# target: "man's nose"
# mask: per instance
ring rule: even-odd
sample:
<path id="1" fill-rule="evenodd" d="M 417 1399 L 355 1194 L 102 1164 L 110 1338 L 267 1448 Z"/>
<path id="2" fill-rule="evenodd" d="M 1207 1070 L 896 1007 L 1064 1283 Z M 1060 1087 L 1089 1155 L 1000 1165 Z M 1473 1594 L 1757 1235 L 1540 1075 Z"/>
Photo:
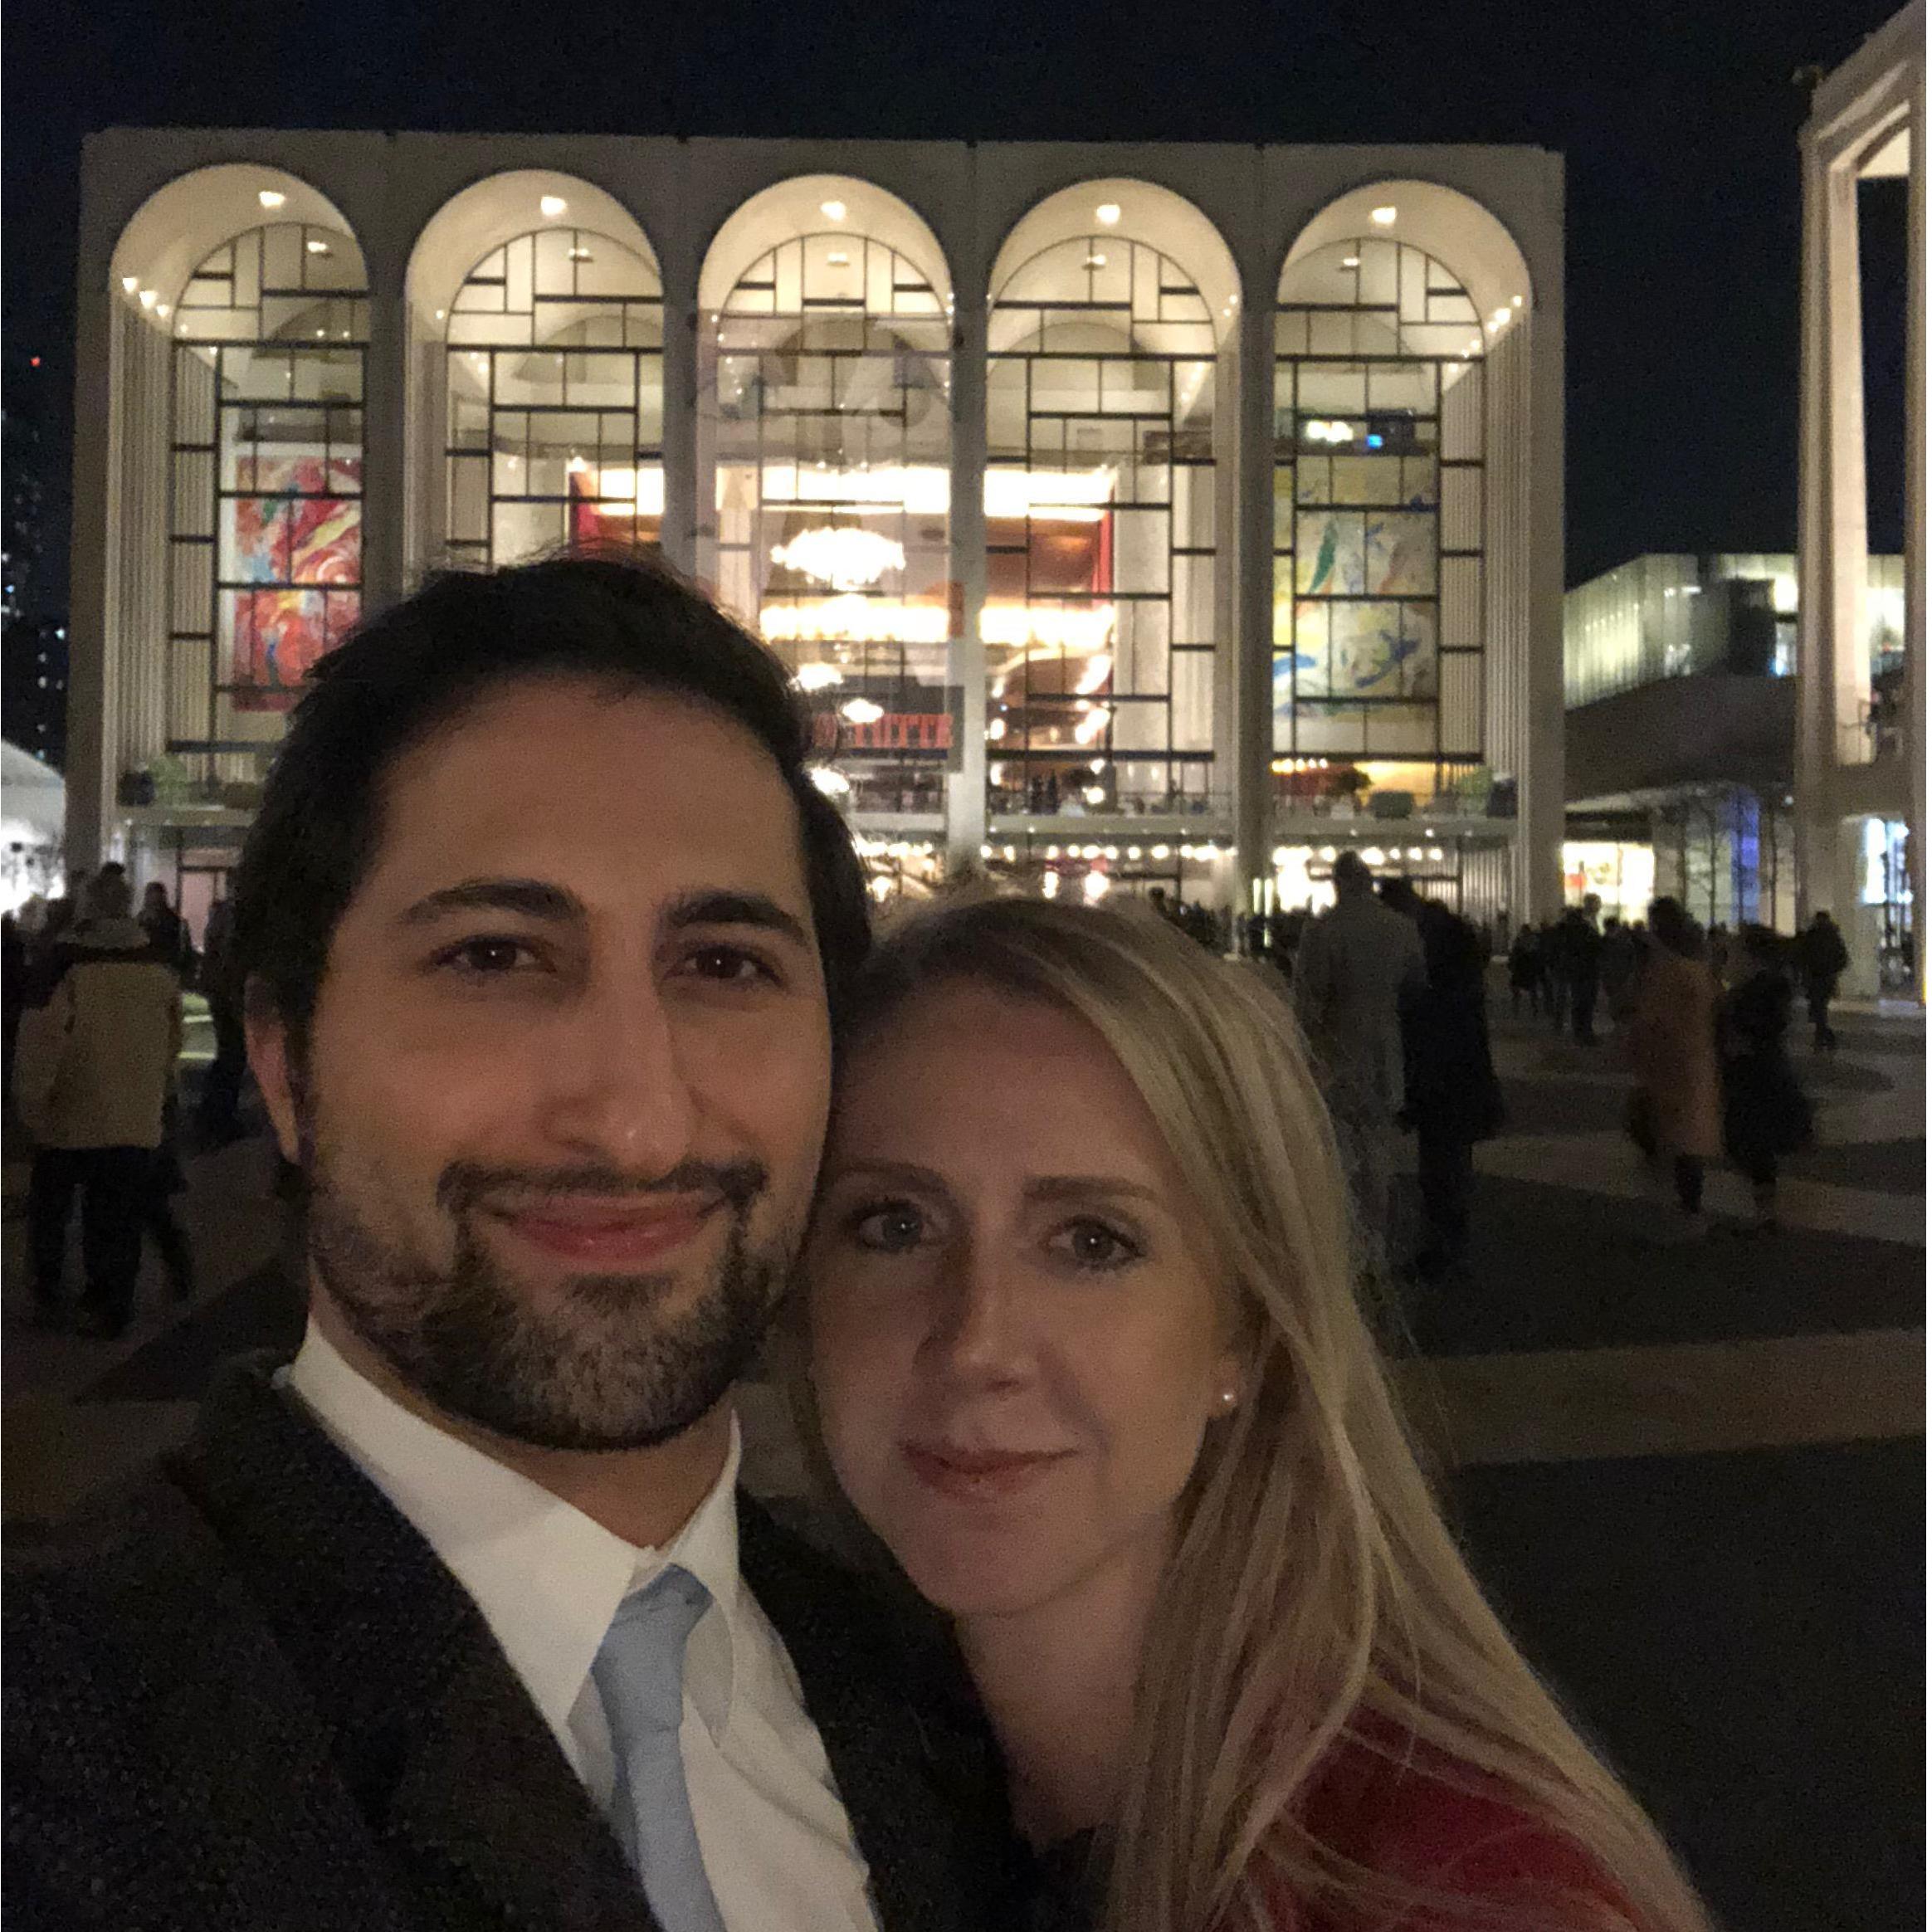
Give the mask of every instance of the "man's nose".
<path id="1" fill-rule="evenodd" d="M 541 1126 L 548 1139 L 573 1153 L 635 1174 L 665 1173 L 689 1156 L 695 1135 L 699 1107 L 685 1066 L 674 1018 L 653 973 L 613 969 L 596 973 L 544 1039 L 545 1064 L 538 1071 L 544 1104 Z"/>

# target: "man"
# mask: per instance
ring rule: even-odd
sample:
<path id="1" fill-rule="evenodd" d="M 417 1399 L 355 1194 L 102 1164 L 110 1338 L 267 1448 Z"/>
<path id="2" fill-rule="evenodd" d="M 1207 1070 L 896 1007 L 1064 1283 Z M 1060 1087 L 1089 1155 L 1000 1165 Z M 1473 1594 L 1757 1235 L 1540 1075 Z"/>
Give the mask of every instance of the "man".
<path id="1" fill-rule="evenodd" d="M 1377 901 L 1368 867 L 1354 851 L 1344 851 L 1334 863 L 1335 905 L 1307 927 L 1300 944 L 1293 984 L 1296 1006 L 1329 1105 L 1348 1177 L 1364 1273 L 1381 1276 L 1387 1236 L 1396 1117 L 1403 1105 L 1402 1001 L 1425 983 L 1421 939 L 1414 923 Z"/>
<path id="2" fill-rule="evenodd" d="M 1602 903 L 1598 895 L 1587 895 L 1580 907 L 1570 907 L 1561 915 L 1556 928 L 1556 976 L 1562 983 L 1573 1037 L 1579 1045 L 1595 1046 L 1593 1018 L 1599 993 L 1603 938 L 1597 925 Z"/>
<path id="3" fill-rule="evenodd" d="M 110 866 L 85 886 L 80 919 L 48 961 L 21 1027 L 15 1066 L 15 1098 L 21 1120 L 36 1143 L 27 1206 L 36 1320 L 51 1327 L 64 1320 L 63 1276 L 67 1227 L 76 1193 L 80 1195 L 85 1287 L 76 1326 L 84 1335 L 119 1336 L 130 1320 L 139 1268 L 143 1223 L 154 1198 L 154 1167 L 163 1138 L 163 1114 L 182 1040 L 182 1005 L 178 978 L 150 949 L 148 936 L 130 916 L 132 893 L 124 869 Z"/>
<path id="4" fill-rule="evenodd" d="M 1841 931 L 1829 911 L 1819 910 L 1796 940 L 1794 948 L 1813 1034 L 1814 1051 L 1835 1051 L 1837 1037 L 1830 1024 L 1830 1007 L 1837 993 L 1840 978 L 1849 964 L 1849 954 Z"/>
<path id="5" fill-rule="evenodd" d="M 729 1389 L 759 1346 L 803 1232 L 828 1106 L 829 1017 L 866 947 L 863 885 L 844 828 L 805 773 L 807 734 L 774 659 L 667 574 L 618 559 L 577 558 L 435 581 L 328 660 L 296 715 L 243 857 L 235 915 L 253 1066 L 279 1140 L 307 1183 L 310 1327 L 292 1367 L 236 1366 L 213 1388 L 197 1436 L 124 1516 L 8 1583 L 8 1901 L 15 1925 L 226 1928 L 551 1926 L 578 1932 L 965 1929 L 1000 1915 L 1008 1844 L 984 1731 L 861 1589 L 734 1492 L 740 1447 Z"/>

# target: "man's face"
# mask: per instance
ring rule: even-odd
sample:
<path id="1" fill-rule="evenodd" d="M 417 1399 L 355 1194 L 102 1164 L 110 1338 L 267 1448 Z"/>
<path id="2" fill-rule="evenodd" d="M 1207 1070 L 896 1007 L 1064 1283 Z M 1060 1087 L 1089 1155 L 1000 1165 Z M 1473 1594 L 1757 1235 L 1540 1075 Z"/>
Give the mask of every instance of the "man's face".
<path id="1" fill-rule="evenodd" d="M 793 804 L 771 759 L 745 729 L 698 702 L 558 680 L 505 686 L 397 761 L 385 787 L 379 849 L 334 933 L 303 1063 L 294 1066 L 278 1024 L 251 1021 L 251 1051 L 283 1149 L 310 1177 L 311 1269 L 349 1327 L 410 1387 L 445 1412 L 524 1443 L 574 1450 L 637 1447 L 680 1432 L 717 1403 L 755 1350 L 801 1235 L 825 1131 L 830 1031 Z"/>

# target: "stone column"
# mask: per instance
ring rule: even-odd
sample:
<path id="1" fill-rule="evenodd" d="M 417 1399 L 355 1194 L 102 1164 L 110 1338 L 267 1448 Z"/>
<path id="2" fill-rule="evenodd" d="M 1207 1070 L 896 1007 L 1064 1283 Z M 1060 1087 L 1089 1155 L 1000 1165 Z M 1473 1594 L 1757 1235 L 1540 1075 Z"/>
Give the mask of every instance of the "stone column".
<path id="1" fill-rule="evenodd" d="M 369 326 L 364 365 L 362 540 L 363 608 L 373 615 L 400 600 L 404 589 L 407 491 L 407 417 L 411 330 L 404 287 L 404 262 L 377 257 L 369 261 Z"/>
<path id="2" fill-rule="evenodd" d="M 115 514 L 110 491 L 124 431 L 115 378 L 115 352 L 105 253 L 90 251 L 84 237 L 80 254 L 76 350 L 75 422 L 97 430 L 74 437 L 70 574 L 68 724 L 65 768 L 66 788 L 66 869 L 92 868 L 101 862 L 115 779 L 108 754 L 114 689 L 109 619 L 109 569 Z"/>
<path id="3" fill-rule="evenodd" d="M 958 765 L 946 778 L 945 851 L 949 876 L 980 863 L 981 847 L 987 839 L 987 671 L 981 625 L 987 583 L 986 525 L 988 292 L 976 268 L 954 287 L 951 363 L 951 479 L 948 522 L 951 604 L 947 679 L 957 690 Z"/>
<path id="4" fill-rule="evenodd" d="M 1922 64 L 1915 76 L 1909 124 L 1908 257 L 1905 372 L 1905 682 L 1903 752 L 1910 774 L 1910 875 L 1913 895 L 1915 988 L 1922 1004 L 1927 989 L 1926 721 L 1925 439 L 1925 367 L 1926 351 L 1925 281 L 1925 77 Z"/>
<path id="5" fill-rule="evenodd" d="M 1232 534 L 1235 559 L 1233 743 L 1231 773 L 1235 842 L 1229 885 L 1230 900 L 1237 920 L 1251 910 L 1255 882 L 1271 876 L 1273 574 L 1274 352 L 1271 303 L 1256 300 L 1243 306 L 1238 319 L 1238 353 L 1236 519 Z"/>
<path id="6" fill-rule="evenodd" d="M 700 378 L 697 261 L 681 249 L 663 264 L 662 433 L 664 500 L 660 539 L 665 559 L 679 570 L 695 574 L 697 566 L 695 534 L 699 522 L 697 500 L 697 422 Z"/>

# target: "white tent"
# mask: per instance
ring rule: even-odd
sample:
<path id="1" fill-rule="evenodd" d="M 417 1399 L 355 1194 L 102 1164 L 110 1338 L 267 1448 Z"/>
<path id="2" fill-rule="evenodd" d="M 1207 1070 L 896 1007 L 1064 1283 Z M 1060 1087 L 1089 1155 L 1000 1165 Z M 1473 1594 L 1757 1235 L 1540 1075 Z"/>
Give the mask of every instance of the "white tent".
<path id="1" fill-rule="evenodd" d="M 65 784 L 61 774 L 18 746 L 0 740 L 0 846 L 58 846 L 65 835 Z"/>

